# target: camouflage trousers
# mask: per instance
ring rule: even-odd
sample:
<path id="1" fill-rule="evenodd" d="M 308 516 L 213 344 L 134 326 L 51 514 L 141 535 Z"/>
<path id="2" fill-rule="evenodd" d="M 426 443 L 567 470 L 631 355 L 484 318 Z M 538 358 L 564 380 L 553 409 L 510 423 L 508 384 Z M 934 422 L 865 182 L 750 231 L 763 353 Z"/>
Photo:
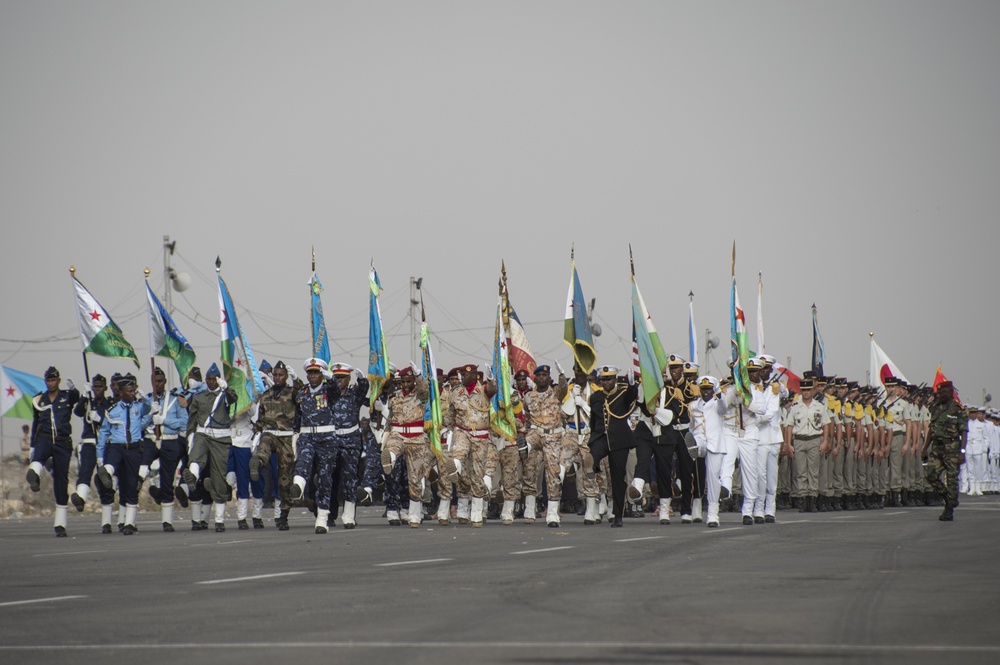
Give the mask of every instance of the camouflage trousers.
<path id="1" fill-rule="evenodd" d="M 316 508 L 329 510 L 331 504 L 334 474 L 337 466 L 337 459 L 341 448 L 329 437 L 322 437 L 315 435 L 301 435 L 298 442 L 297 453 L 295 465 L 295 474 L 306 479 L 307 486 L 311 486 L 314 491 Z"/>
<path id="2" fill-rule="evenodd" d="M 565 432 L 556 432 L 544 433 L 538 429 L 533 428 L 526 433 L 526 440 L 533 450 L 541 450 L 544 461 L 545 477 L 548 501 L 555 501 L 561 498 L 560 466 L 562 459 L 562 443 Z"/>
<path id="3" fill-rule="evenodd" d="M 507 445 L 499 451 L 499 464 L 502 477 L 501 481 L 503 500 L 508 501 L 515 501 L 519 498 L 523 484 L 523 467 L 519 452 L 516 445 Z"/>
<path id="4" fill-rule="evenodd" d="M 488 437 L 482 438 L 472 436 L 464 430 L 457 429 L 453 432 L 451 454 L 453 459 L 460 462 L 461 470 L 455 483 L 460 496 L 471 496 L 477 498 L 487 498 L 488 492 L 483 477 L 489 475 L 493 478 L 499 463 L 499 456 L 495 446 Z M 488 466 L 492 468 L 494 474 L 486 474 Z M 492 456 L 488 450 L 492 448 Z"/>
<path id="5" fill-rule="evenodd" d="M 262 433 L 259 445 L 255 453 L 255 457 L 260 458 L 262 467 L 269 464 L 271 454 L 276 454 L 278 471 L 276 481 L 280 498 L 281 509 L 290 510 L 293 504 L 291 496 L 291 489 L 295 468 L 295 457 L 292 436 L 277 436 L 266 433 Z"/>
<path id="6" fill-rule="evenodd" d="M 383 452 L 391 452 L 397 459 L 398 466 L 400 457 L 405 457 L 405 462 L 408 479 L 408 489 L 410 501 L 423 501 L 423 487 L 422 480 L 426 482 L 434 462 L 433 455 L 428 444 L 428 440 L 426 435 L 408 438 L 396 432 L 389 432 L 384 442 Z"/>
<path id="7" fill-rule="evenodd" d="M 961 446 L 959 441 L 946 442 L 938 441 L 932 441 L 929 450 L 928 463 L 924 469 L 925 477 L 934 492 L 944 497 L 946 505 L 953 507 L 958 505 L 958 487 L 959 461 Z M 943 483 L 941 478 L 942 473 L 945 477 Z"/>
<path id="8" fill-rule="evenodd" d="M 593 478 L 588 477 L 588 470 L 584 469 L 582 452 L 586 449 L 589 453 L 589 447 L 587 441 L 589 437 L 589 430 L 584 430 L 585 434 L 579 436 L 575 430 L 568 428 L 562 437 L 560 460 L 560 465 L 568 470 L 575 465 L 577 470 L 576 477 L 582 490 L 581 494 L 586 498 L 596 498 L 602 493 L 606 494 L 609 483 L 607 472 L 607 464 L 603 459 L 600 465 L 601 472 Z"/>

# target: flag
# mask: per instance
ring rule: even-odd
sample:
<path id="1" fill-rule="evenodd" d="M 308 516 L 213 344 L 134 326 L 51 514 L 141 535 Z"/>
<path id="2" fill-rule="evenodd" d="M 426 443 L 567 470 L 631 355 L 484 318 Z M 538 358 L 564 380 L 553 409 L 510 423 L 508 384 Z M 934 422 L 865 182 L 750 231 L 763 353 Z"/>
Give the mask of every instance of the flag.
<path id="1" fill-rule="evenodd" d="M 149 317 L 150 345 L 151 356 L 156 356 L 169 358 L 173 361 L 182 383 L 186 380 L 188 370 L 195 364 L 196 355 L 192 347 L 181 333 L 167 311 L 162 305 L 147 282 L 147 298 Z"/>
<path id="2" fill-rule="evenodd" d="M 389 362 L 385 340 L 383 333 L 378 297 L 382 287 L 374 266 L 372 266 L 369 275 L 370 298 L 369 337 L 369 355 L 368 378 L 371 385 L 370 396 L 370 407 L 373 407 L 376 400 L 389 376 Z"/>
<path id="3" fill-rule="evenodd" d="M 800 384 L 801 378 L 786 367 L 778 363 L 773 364 L 771 378 L 780 381 L 784 380 L 787 389 L 792 392 L 800 393 Z"/>
<path id="4" fill-rule="evenodd" d="M 311 310 L 310 314 L 312 333 L 312 356 L 323 360 L 329 364 L 331 357 L 329 344 L 320 294 L 324 289 L 315 272 L 309 283 L 311 298 Z"/>
<path id="5" fill-rule="evenodd" d="M 575 261 L 571 261 L 571 277 L 567 299 L 564 329 L 564 341 L 573 351 L 575 360 L 586 373 L 591 373 L 596 363 L 596 354 L 586 305 L 580 282 L 575 265 Z"/>
<path id="6" fill-rule="evenodd" d="M 818 376 L 825 376 L 823 367 L 825 359 L 825 351 L 822 338 L 819 332 L 816 305 L 812 304 L 812 317 L 813 337 L 811 361 L 811 370 Z"/>
<path id="7" fill-rule="evenodd" d="M 885 388 L 884 382 L 887 377 L 892 376 L 906 381 L 905 377 L 899 369 L 875 341 L 873 336 L 871 336 L 870 368 L 869 375 L 871 385 L 879 387 L 880 392 L 885 393 Z"/>
<path id="8" fill-rule="evenodd" d="M 429 384 L 428 398 L 425 405 L 424 420 L 424 430 L 428 435 L 431 450 L 439 460 L 443 460 L 443 453 L 441 445 L 442 414 L 440 388 L 437 379 L 437 370 L 430 343 L 430 336 L 428 324 L 424 320 L 421 325 L 420 346 L 422 354 L 422 371 Z"/>
<path id="9" fill-rule="evenodd" d="M 697 337 L 693 307 L 693 292 L 689 292 L 689 323 L 688 327 L 689 339 L 689 353 L 690 363 L 699 364 L 698 355 Z"/>
<path id="10" fill-rule="evenodd" d="M 943 382 L 948 381 L 947 377 L 942 373 L 941 365 L 938 365 L 936 369 L 935 375 L 932 386 L 934 391 L 936 392 L 939 384 Z M 958 390 L 954 389 L 955 399 L 960 403 L 962 402 L 958 396 Z"/>
<path id="11" fill-rule="evenodd" d="M 734 241 L 732 259 L 732 280 L 730 306 L 731 338 L 734 383 L 737 393 L 742 399 L 745 405 L 749 405 L 751 398 L 747 368 L 747 363 L 749 359 L 749 352 L 745 318 L 745 314 L 739 299 L 735 274 L 735 263 L 736 249 Z"/>
<path id="12" fill-rule="evenodd" d="M 501 294 L 503 305 L 503 322 L 509 341 L 508 354 L 509 362 L 512 372 L 525 371 L 532 375 L 537 366 L 523 327 L 510 301 L 507 286 L 507 276 L 504 262 L 502 262 L 501 285 Z"/>
<path id="13" fill-rule="evenodd" d="M 762 292 L 763 288 L 762 281 L 762 273 L 759 272 L 758 281 L 757 315 L 757 354 L 766 354 L 765 346 L 762 307 Z"/>
<path id="14" fill-rule="evenodd" d="M 107 357 L 130 358 L 139 368 L 139 361 L 133 347 L 125 338 L 121 330 L 106 311 L 76 277 L 72 276 L 76 297 L 79 323 L 84 351 Z"/>
<path id="15" fill-rule="evenodd" d="M 508 355 L 508 344 L 503 322 L 503 304 L 502 299 L 498 302 L 493 359 L 493 368 L 496 390 L 490 401 L 490 420 L 492 432 L 508 441 L 515 441 L 517 426 L 511 396 L 511 374 Z"/>
<path id="16" fill-rule="evenodd" d="M 243 413 L 264 390 L 264 385 L 253 356 L 252 351 L 237 317 L 231 296 L 223 279 L 220 274 L 218 278 L 219 292 L 219 304 L 221 312 L 221 355 L 224 378 L 228 386 L 237 394 L 236 415 Z"/>
<path id="17" fill-rule="evenodd" d="M 650 316 L 643 301 L 633 273 L 632 278 L 632 308 L 634 347 L 637 353 L 644 397 L 648 410 L 652 412 L 656 409 L 660 392 L 663 387 L 663 372 L 667 364 L 667 359 Z"/>
<path id="18" fill-rule="evenodd" d="M 4 366 L 0 366 L 0 417 L 18 418 L 28 420 L 33 419 L 34 411 L 31 401 L 35 395 L 46 390 L 45 380 L 41 377 L 29 374 Z"/>

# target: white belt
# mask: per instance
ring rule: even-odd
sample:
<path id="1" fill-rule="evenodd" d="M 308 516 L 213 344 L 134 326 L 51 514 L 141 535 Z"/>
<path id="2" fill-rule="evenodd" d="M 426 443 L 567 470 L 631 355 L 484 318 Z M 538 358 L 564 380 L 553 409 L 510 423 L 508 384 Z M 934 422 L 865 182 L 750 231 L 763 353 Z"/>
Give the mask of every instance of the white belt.
<path id="1" fill-rule="evenodd" d="M 677 431 L 685 431 L 689 429 L 690 425 L 688 424 L 675 424 L 673 428 Z"/>
<path id="2" fill-rule="evenodd" d="M 531 425 L 530 429 L 534 429 L 546 434 L 563 433 L 566 429 L 562 426 L 554 428 L 547 428 L 539 427 L 535 425 Z"/>
<path id="3" fill-rule="evenodd" d="M 225 438 L 231 436 L 231 429 L 224 429 L 204 427 L 199 426 L 196 431 L 212 438 Z"/>
<path id="4" fill-rule="evenodd" d="M 165 434 L 160 437 L 161 441 L 176 440 L 180 438 L 180 436 L 176 434 Z"/>
<path id="5" fill-rule="evenodd" d="M 300 429 L 300 433 L 309 434 L 332 433 L 338 436 L 344 436 L 355 432 L 359 430 L 359 425 L 344 429 L 337 429 L 331 425 L 329 426 L 303 427 Z"/>
<path id="6" fill-rule="evenodd" d="M 474 437 L 481 437 L 486 436 L 490 433 L 488 429 L 480 429 L 472 430 L 459 427 L 458 429 Z"/>
<path id="7" fill-rule="evenodd" d="M 403 434 L 422 434 L 426 431 L 422 427 L 414 426 L 400 426 L 392 425 L 392 431 Z"/>
<path id="8" fill-rule="evenodd" d="M 92 438 L 84 438 L 79 442 L 82 444 L 96 444 L 96 439 Z"/>
<path id="9" fill-rule="evenodd" d="M 266 429 L 261 431 L 262 433 L 280 437 L 289 436 L 293 436 L 295 432 L 291 431 Z"/>

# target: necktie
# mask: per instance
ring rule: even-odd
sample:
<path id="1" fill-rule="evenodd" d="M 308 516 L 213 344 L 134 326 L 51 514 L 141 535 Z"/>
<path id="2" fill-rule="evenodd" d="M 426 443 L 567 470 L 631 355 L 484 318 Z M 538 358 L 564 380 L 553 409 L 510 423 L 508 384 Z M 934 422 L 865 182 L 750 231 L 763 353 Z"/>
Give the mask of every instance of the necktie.
<path id="1" fill-rule="evenodd" d="M 131 412 L 131 405 L 128 405 L 126 413 L 126 443 L 132 443 L 131 428 L 131 420 L 130 416 Z"/>

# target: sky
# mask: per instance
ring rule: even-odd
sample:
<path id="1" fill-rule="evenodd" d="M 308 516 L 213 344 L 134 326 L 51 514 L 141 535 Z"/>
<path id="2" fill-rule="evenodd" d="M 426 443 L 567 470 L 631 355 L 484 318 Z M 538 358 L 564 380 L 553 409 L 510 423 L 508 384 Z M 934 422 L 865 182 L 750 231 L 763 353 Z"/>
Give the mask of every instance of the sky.
<path id="1" fill-rule="evenodd" d="M 704 367 L 715 374 L 728 353 L 731 252 L 736 242 L 736 276 L 754 349 L 757 281 L 762 274 L 765 349 L 798 372 L 809 368 L 814 302 L 825 344 L 827 373 L 866 381 L 871 334 L 912 382 L 930 381 L 939 362 L 968 402 L 999 390 L 995 349 L 1000 149 L 1000 2 L 679 3 L 651 2 L 217 2 L 7 2 L 0 4 L 0 281 L 0 363 L 40 375 L 50 364 L 82 383 L 81 348 L 68 267 L 75 264 L 77 275 L 118 322 L 150 369 L 142 269 L 163 298 L 165 235 L 177 243 L 171 266 L 192 276 L 189 290 L 172 294 L 176 320 L 206 368 L 219 354 L 216 255 L 256 356 L 301 364 L 310 351 L 308 279 L 313 246 L 335 361 L 367 365 L 367 272 L 374 261 L 383 285 L 382 309 L 391 360 L 400 366 L 411 360 L 410 279 L 419 277 L 440 366 L 490 359 L 501 261 L 506 262 L 510 295 L 539 361 L 571 362 L 562 334 L 572 247 L 586 298 L 596 298 L 598 362 L 625 365 L 630 359 L 629 245 L 642 294 L 668 351 L 687 355 L 688 294 L 692 291 L 702 356 L 707 329 L 722 342 Z M 91 372 L 124 370 L 125 362 L 90 356 Z"/>

